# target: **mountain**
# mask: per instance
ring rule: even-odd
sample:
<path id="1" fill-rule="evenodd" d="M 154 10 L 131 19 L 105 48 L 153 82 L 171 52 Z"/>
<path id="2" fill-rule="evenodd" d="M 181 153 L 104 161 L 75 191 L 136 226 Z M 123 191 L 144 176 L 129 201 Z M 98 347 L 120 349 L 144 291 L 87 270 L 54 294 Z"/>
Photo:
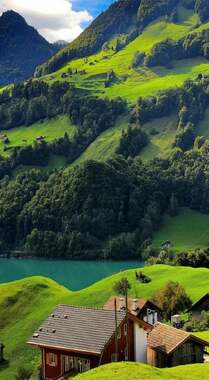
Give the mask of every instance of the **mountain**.
<path id="1" fill-rule="evenodd" d="M 207 239 L 198 240 L 200 226 L 208 224 L 208 181 L 206 173 L 209 169 L 208 150 L 209 138 L 209 4 L 204 0 L 144 0 L 138 1 L 120 0 L 102 13 L 80 37 L 57 54 L 45 65 L 46 75 L 0 91 L 0 180 L 0 250 L 14 254 L 18 250 L 27 255 L 29 251 L 35 256 L 78 258 L 118 258 L 137 257 L 143 259 L 156 254 L 161 246 L 161 239 L 170 239 L 163 227 L 163 221 L 167 219 L 172 227 L 173 247 L 177 250 L 186 247 L 190 249 L 207 248 Z M 184 237 L 190 236 L 190 231 L 196 229 L 190 246 L 181 239 L 177 225 L 184 225 Z M 167 215 L 178 216 L 178 223 L 172 223 Z M 156 230 L 159 234 L 159 242 L 155 243 Z M 184 210 L 192 217 L 186 218 Z M 59 60 L 63 53 L 63 62 Z"/>
<path id="2" fill-rule="evenodd" d="M 50 59 L 50 60 L 36 71 L 37 76 L 53 72 L 57 70 L 72 59 L 87 56 L 95 53 L 101 49 L 104 43 L 111 39 L 118 34 L 126 34 L 126 41 L 129 42 L 133 40 L 148 24 L 162 16 L 173 17 L 176 13 L 177 6 L 182 5 L 187 9 L 193 9 L 198 13 L 201 20 L 205 22 L 209 19 L 209 4 L 207 0 L 123 0 L 119 0 L 111 5 L 106 11 L 99 15 L 85 31 L 76 39 Z"/>
<path id="3" fill-rule="evenodd" d="M 0 18 L 0 85 L 5 85 L 12 82 L 16 82 L 27 79 L 32 76 L 36 66 L 48 60 L 58 49 L 49 43 L 32 27 L 28 25 L 22 16 L 13 11 L 6 11 Z"/>

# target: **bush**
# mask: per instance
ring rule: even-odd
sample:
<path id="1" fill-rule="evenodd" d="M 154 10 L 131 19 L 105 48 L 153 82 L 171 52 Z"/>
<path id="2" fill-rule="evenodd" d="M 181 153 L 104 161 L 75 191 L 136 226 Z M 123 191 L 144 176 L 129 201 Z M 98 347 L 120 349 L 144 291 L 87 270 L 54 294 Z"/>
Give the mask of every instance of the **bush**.
<path id="1" fill-rule="evenodd" d="M 190 306 L 191 308 L 192 303 L 190 299 L 186 293 L 184 289 L 178 282 L 173 282 L 171 281 L 164 286 L 160 291 L 156 293 L 153 299 L 154 302 L 158 305 L 161 310 L 163 310 L 163 316 L 166 320 L 170 320 L 172 315 L 175 314 L 183 312 L 189 308 Z"/>
<path id="2" fill-rule="evenodd" d="M 31 376 L 32 372 L 29 370 L 25 368 L 19 368 L 16 377 L 15 375 L 15 380 L 29 380 Z"/>

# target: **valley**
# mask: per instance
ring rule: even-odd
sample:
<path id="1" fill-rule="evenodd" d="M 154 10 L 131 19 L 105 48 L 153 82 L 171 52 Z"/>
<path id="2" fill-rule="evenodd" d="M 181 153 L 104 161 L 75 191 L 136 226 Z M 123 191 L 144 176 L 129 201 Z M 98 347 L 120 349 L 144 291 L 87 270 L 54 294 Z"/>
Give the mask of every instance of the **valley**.
<path id="1" fill-rule="evenodd" d="M 46 333 L 54 337 L 53 352 L 43 352 L 44 364 L 43 377 L 47 378 L 45 371 L 47 364 L 52 372 L 66 365 L 65 373 L 75 364 L 82 370 L 91 367 L 87 354 L 99 355 L 97 350 L 85 351 L 83 347 L 91 334 L 75 336 L 77 356 L 61 360 L 61 353 L 56 357 L 58 324 L 54 327 L 57 316 L 53 311 L 59 304 L 70 305 L 77 316 L 75 323 L 87 326 L 85 311 L 75 307 L 101 309 L 111 296 L 131 296 L 133 304 L 146 301 L 151 304 L 142 319 L 135 307 L 132 321 L 140 320 L 137 325 L 146 340 L 146 364 L 149 353 L 148 339 L 157 326 L 155 317 L 150 324 L 149 313 L 158 309 L 160 323 L 174 329 L 174 338 L 191 332 L 186 355 L 181 354 L 165 368 L 157 368 L 161 356 L 153 367 L 139 363 L 126 362 L 130 357 L 127 337 L 122 363 L 112 363 L 76 376 L 77 380 L 123 380 L 134 379 L 209 380 L 209 363 L 203 363 L 209 338 L 209 306 L 204 301 L 199 320 L 194 319 L 196 302 L 209 298 L 209 36 L 209 0 L 119 0 L 111 5 L 87 26 L 75 40 L 66 44 L 62 48 L 49 43 L 16 12 L 10 11 L 0 17 L 0 56 L 0 123 L 0 341 L 5 347 L 5 361 L 0 361 L 0 380 L 38 380 L 41 359 L 40 351 L 26 344 L 30 336 L 38 340 L 43 331 L 38 325 L 48 317 L 54 319 Z M 127 321 L 119 335 L 115 313 L 114 335 L 104 345 L 99 363 L 111 339 L 115 335 L 114 350 L 105 363 L 116 361 L 118 348 L 130 331 Z M 70 315 L 62 312 L 58 319 L 68 326 Z M 60 347 L 64 350 L 67 338 L 66 333 Z M 101 334 L 107 334 L 105 318 Z M 85 355 L 79 360 L 78 346 Z M 94 344 L 98 332 L 95 326 Z M 174 367 L 172 363 L 188 365 Z M 19 36 L 16 24 L 21 26 Z"/>

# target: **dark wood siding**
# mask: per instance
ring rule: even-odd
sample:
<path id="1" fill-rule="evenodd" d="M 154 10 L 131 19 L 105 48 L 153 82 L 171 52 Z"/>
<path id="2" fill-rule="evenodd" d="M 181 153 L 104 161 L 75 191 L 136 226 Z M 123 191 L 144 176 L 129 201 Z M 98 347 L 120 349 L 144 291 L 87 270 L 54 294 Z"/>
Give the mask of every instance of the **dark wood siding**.
<path id="1" fill-rule="evenodd" d="M 77 357 L 90 360 L 90 368 L 92 369 L 98 366 L 99 364 L 99 356 L 90 355 L 81 353 L 76 353 L 69 351 L 54 350 L 49 348 L 43 350 L 44 355 L 42 357 L 42 362 L 43 360 L 42 367 L 42 373 L 43 379 L 55 379 L 59 376 L 62 376 L 64 373 L 64 369 L 62 363 L 62 357 L 63 355 Z M 52 353 L 56 355 L 57 355 L 57 365 L 54 367 L 47 365 L 47 355 L 48 353 Z"/>
<path id="2" fill-rule="evenodd" d="M 126 336 L 124 332 L 124 327 L 125 323 L 122 323 L 120 328 L 121 330 L 121 336 L 119 340 L 118 338 L 118 361 L 125 361 L 125 352 L 127 340 L 126 341 Z M 112 356 L 115 352 L 115 337 L 114 335 L 106 347 L 103 353 L 102 357 L 101 364 L 106 364 L 111 362 L 112 360 Z M 134 337 L 133 322 L 129 320 L 129 330 L 128 328 L 129 334 L 129 360 L 134 361 Z"/>
<path id="3" fill-rule="evenodd" d="M 167 367 L 171 367 L 180 365 L 198 363 L 203 363 L 204 360 L 203 355 L 204 347 L 197 343 L 193 341 L 190 341 L 185 343 L 175 350 L 172 354 L 168 355 L 159 351 L 155 350 L 151 348 L 148 348 L 147 353 L 147 360 L 148 364 L 161 368 Z"/>

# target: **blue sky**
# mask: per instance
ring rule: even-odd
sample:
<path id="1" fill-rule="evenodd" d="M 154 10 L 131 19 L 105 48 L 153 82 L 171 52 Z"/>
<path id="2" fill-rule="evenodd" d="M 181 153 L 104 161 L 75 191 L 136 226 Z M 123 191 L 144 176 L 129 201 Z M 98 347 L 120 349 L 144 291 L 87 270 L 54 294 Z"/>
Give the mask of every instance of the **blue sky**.
<path id="1" fill-rule="evenodd" d="M 96 16 L 104 10 L 112 3 L 115 1 L 113 0 L 73 0 L 72 2 L 75 10 L 82 10 L 87 9 L 91 15 L 92 14 L 94 17 Z"/>
<path id="2" fill-rule="evenodd" d="M 108 7 L 115 0 L 0 0 L 0 14 L 11 9 L 22 15 L 30 25 L 34 26 L 45 38 L 51 42 L 54 42 L 58 40 L 62 40 L 71 41 L 79 35 L 83 30 L 97 15 Z"/>

